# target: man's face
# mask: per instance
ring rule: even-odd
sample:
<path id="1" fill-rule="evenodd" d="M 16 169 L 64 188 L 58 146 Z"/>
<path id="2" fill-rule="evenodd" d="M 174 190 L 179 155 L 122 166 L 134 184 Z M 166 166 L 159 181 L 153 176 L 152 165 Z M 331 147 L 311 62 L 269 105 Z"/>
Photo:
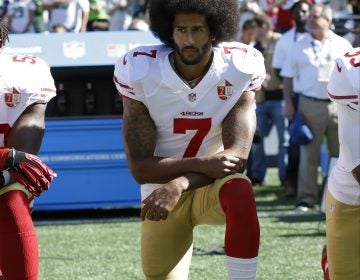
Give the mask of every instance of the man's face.
<path id="1" fill-rule="evenodd" d="M 330 27 L 330 23 L 328 19 L 323 15 L 323 11 L 321 7 L 314 7 L 310 12 L 307 22 L 307 26 L 310 32 L 325 31 L 329 29 Z"/>
<path id="2" fill-rule="evenodd" d="M 297 23 L 301 23 L 305 24 L 307 19 L 309 15 L 310 10 L 310 6 L 306 3 L 300 3 L 293 11 L 293 15 L 294 19 Z"/>
<path id="3" fill-rule="evenodd" d="M 210 37 L 210 33 L 208 25 L 205 16 L 200 14 L 192 13 L 180 13 L 175 16 L 173 23 L 173 35 L 174 47 L 176 52 L 179 56 L 182 62 L 187 65 L 194 65 L 200 62 L 203 58 L 211 53 L 212 47 L 212 40 Z"/>

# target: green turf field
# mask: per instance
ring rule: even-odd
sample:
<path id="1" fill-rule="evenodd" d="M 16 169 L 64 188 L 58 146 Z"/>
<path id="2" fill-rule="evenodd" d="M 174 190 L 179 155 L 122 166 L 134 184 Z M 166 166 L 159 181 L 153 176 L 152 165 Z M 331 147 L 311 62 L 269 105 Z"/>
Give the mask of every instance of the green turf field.
<path id="1" fill-rule="evenodd" d="M 122 280 L 143 279 L 140 264 L 139 239 L 140 225 L 139 219 L 133 214 L 139 212 L 135 209 L 126 213 L 127 217 L 118 217 L 126 214 L 120 211 L 108 213 L 103 211 L 92 213 L 87 216 L 71 213 L 71 217 L 58 216 L 53 220 L 45 219 L 34 213 L 40 248 L 40 280 L 58 280 L 62 279 L 71 280 Z M 325 228 L 322 215 L 317 211 L 299 213 L 293 210 L 294 200 L 284 198 L 282 190 L 279 186 L 274 171 L 269 174 L 267 186 L 255 186 L 256 197 L 261 229 L 261 243 L 257 279 L 264 280 L 313 280 L 322 279 L 320 264 L 321 252 L 325 239 Z M 219 254 L 207 255 L 198 254 L 193 256 L 190 272 L 190 280 L 217 280 L 226 279 L 226 268 L 224 256 Z M 194 240 L 194 246 L 204 253 L 208 249 L 221 247 L 223 240 L 224 226 L 201 226 L 195 229 Z"/>

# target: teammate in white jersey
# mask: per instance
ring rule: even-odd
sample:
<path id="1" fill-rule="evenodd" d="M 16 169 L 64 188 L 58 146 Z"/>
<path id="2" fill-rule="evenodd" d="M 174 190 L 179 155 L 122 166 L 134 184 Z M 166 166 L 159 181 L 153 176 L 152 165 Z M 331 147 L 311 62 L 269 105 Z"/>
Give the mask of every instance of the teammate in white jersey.
<path id="1" fill-rule="evenodd" d="M 360 48 L 354 48 L 353 50 L 346 52 L 343 56 L 336 60 L 336 64 L 330 78 L 328 85 L 328 95 L 331 100 L 337 103 L 339 133 L 340 153 L 337 161 L 329 176 L 326 204 L 327 244 L 329 268 L 331 280 L 355 280 L 360 279 L 360 144 Z"/>
<path id="2" fill-rule="evenodd" d="M 15 279 L 38 280 L 38 246 L 36 234 L 30 213 L 33 197 L 48 189 L 54 175 L 52 170 L 45 165 L 37 156 L 33 155 L 37 153 L 40 147 L 44 131 L 44 120 L 46 104 L 55 94 L 56 90 L 47 63 L 35 57 L 19 55 L 6 55 L 0 53 L 0 279 L 11 280 Z M 0 49 L 4 46 L 9 37 L 5 25 L 0 19 Z"/>
<path id="3" fill-rule="evenodd" d="M 129 52 L 116 62 L 114 80 L 119 93 L 124 97 L 123 134 L 128 162 L 134 178 L 141 184 L 142 200 L 142 231 L 141 246 L 143 271 L 147 279 L 187 279 L 191 259 L 194 226 L 201 224 L 226 224 L 225 243 L 229 279 L 255 279 L 259 244 L 259 226 L 252 186 L 248 178 L 243 173 L 251 146 L 256 124 L 254 90 L 259 89 L 265 75 L 264 59 L 259 51 L 240 43 L 225 43 L 236 34 L 238 25 L 238 0 L 217 0 L 210 3 L 206 0 L 182 1 L 150 0 L 151 31 L 165 44 L 139 47 Z"/>

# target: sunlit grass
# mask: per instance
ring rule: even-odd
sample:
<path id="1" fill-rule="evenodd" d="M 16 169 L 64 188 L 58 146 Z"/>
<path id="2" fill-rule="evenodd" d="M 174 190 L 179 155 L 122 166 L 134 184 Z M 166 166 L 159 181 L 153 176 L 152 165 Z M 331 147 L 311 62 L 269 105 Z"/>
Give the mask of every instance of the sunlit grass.
<path id="1" fill-rule="evenodd" d="M 141 271 L 139 242 L 140 238 L 140 223 L 138 217 L 119 219 L 115 216 L 111 219 L 98 220 L 92 211 L 90 220 L 80 215 L 78 220 L 72 218 L 62 221 L 59 216 L 52 222 L 36 218 L 36 226 L 40 247 L 40 280 L 56 280 L 60 279 L 83 280 L 121 280 L 144 279 Z M 259 186 L 255 187 L 256 198 L 261 228 L 261 243 L 257 279 L 270 280 L 313 280 L 322 279 L 320 264 L 321 250 L 325 241 L 323 216 L 317 211 L 298 213 L 293 210 L 295 201 L 291 199 L 286 199 L 273 171 L 268 175 L 267 186 Z M 197 280 L 217 280 L 226 279 L 226 267 L 224 255 L 194 255 L 192 261 L 190 272 L 190 279 Z M 224 226 L 200 226 L 195 229 L 194 238 L 194 247 L 206 249 L 217 247 L 221 247 L 223 242 Z M 117 216 L 123 212 L 114 212 Z M 138 211 L 134 210 L 132 216 Z M 76 217 L 76 212 L 71 214 Z"/>

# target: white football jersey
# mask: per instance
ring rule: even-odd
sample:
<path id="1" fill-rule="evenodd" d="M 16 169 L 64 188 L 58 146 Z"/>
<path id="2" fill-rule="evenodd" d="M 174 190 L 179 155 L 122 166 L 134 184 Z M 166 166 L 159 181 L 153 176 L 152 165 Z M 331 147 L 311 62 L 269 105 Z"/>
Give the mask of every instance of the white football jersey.
<path id="1" fill-rule="evenodd" d="M 244 91 L 256 90 L 260 88 L 265 76 L 264 60 L 262 54 L 251 47 L 241 43 L 233 42 L 222 44 L 215 48 L 212 64 L 203 78 L 194 88 L 190 88 L 178 75 L 173 69 L 169 60 L 169 55 L 173 50 L 160 45 L 138 47 L 132 50 L 118 60 L 115 66 L 114 81 L 120 94 L 141 102 L 147 107 L 157 129 L 157 143 L 155 151 L 156 156 L 177 158 L 210 155 L 222 150 L 223 148 L 221 137 L 222 122 Z"/>
<path id="2" fill-rule="evenodd" d="M 0 54 L 0 140 L 0 147 L 3 147 L 7 136 L 15 122 L 28 106 L 35 103 L 46 103 L 55 96 L 56 90 L 53 79 L 51 75 L 49 67 L 46 62 L 38 58 L 32 56 L 16 55 L 10 55 Z"/>
<path id="3" fill-rule="evenodd" d="M 347 52 L 341 57 L 336 60 L 336 64 L 332 72 L 328 86 L 328 94 L 330 99 L 337 103 L 340 151 L 339 158 L 330 175 L 328 187 L 335 198 L 344 203 L 354 205 L 360 205 L 360 186 L 350 172 L 360 163 L 360 112 L 359 108 L 360 88 L 360 48 L 356 48 L 351 51 Z"/>

